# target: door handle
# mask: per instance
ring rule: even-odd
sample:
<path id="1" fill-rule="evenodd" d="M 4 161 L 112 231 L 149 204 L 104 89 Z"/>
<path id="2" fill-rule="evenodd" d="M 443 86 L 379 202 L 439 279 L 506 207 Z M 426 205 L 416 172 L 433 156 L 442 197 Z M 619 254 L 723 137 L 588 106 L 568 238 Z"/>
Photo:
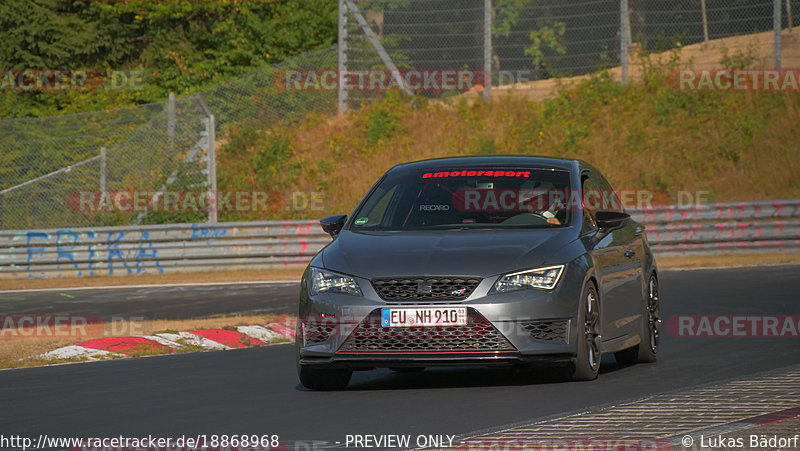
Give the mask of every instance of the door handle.
<path id="1" fill-rule="evenodd" d="M 629 249 L 624 252 L 624 256 L 628 258 L 631 258 L 635 256 L 636 254 L 637 253 L 633 250 Z"/>

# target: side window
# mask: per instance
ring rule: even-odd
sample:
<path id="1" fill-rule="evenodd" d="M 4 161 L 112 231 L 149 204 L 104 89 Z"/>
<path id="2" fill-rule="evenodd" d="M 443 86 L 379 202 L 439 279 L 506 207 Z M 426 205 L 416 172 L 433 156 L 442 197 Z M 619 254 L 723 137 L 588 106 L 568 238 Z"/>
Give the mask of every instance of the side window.
<path id="1" fill-rule="evenodd" d="M 583 220 L 583 231 L 586 232 L 597 228 L 595 217 L 595 213 L 598 209 L 601 197 L 601 193 L 595 181 L 587 174 L 582 177 L 582 182 Z"/>
<path id="2" fill-rule="evenodd" d="M 620 212 L 625 212 L 624 205 L 623 205 L 619 197 L 611 185 L 603 175 L 595 171 L 592 175 L 601 191 L 602 196 L 599 210 L 606 210 Z"/>

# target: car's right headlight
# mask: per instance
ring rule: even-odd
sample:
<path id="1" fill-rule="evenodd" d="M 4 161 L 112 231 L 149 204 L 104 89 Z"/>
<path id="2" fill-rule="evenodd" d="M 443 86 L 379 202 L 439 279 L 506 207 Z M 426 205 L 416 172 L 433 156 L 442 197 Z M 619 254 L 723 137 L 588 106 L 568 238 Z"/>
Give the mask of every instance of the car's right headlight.
<path id="1" fill-rule="evenodd" d="M 512 273 L 502 276 L 495 284 L 492 290 L 493 292 L 500 293 L 529 288 L 535 288 L 548 290 L 552 290 L 557 284 L 564 270 L 564 265 L 557 265 Z"/>
<path id="2" fill-rule="evenodd" d="M 311 267 L 311 279 L 309 291 L 312 296 L 324 293 L 339 293 L 357 296 L 363 296 L 358 284 L 353 277 L 318 268 Z"/>

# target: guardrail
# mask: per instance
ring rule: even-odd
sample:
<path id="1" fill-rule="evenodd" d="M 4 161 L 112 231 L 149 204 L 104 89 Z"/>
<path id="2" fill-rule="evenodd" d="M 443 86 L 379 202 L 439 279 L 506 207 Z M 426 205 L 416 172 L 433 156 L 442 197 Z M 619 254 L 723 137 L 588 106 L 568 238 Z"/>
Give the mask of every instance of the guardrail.
<path id="1" fill-rule="evenodd" d="M 50 277 L 141 274 L 229 268 L 278 268 L 304 265 L 331 238 L 319 228 L 317 221 L 273 221 L 209 224 L 184 224 L 19 231 L 0 231 L 0 278 L 17 277 Z"/>
<path id="2" fill-rule="evenodd" d="M 736 252 L 772 252 L 786 250 L 800 250 L 800 200 L 781 200 L 775 201 L 726 203 L 677 206 L 658 206 L 646 209 L 629 210 L 633 217 L 646 225 L 647 235 L 654 251 L 661 255 Z"/>
<path id="3" fill-rule="evenodd" d="M 305 265 L 316 252 L 330 240 L 314 220 L 298 221 L 271 221 L 210 224 L 184 224 L 16 231 L 0 231 L 0 278 L 21 277 L 54 277 L 158 273 L 226 268 L 278 268 Z M 800 250 L 800 200 L 660 207 L 630 211 L 634 218 L 645 224 L 648 237 L 655 252 L 661 255 L 716 252 Z"/>

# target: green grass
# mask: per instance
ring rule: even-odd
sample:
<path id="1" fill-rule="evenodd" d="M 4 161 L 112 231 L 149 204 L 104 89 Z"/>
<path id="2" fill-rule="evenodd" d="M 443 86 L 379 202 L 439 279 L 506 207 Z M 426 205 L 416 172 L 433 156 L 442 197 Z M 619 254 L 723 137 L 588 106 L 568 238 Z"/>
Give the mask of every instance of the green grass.
<path id="1" fill-rule="evenodd" d="M 329 119 L 315 115 L 293 126 L 271 126 L 234 132 L 218 153 L 219 190 L 255 189 L 280 191 L 290 201 L 267 212 L 222 214 L 221 221 L 291 218 L 317 218 L 336 213 L 349 213 L 363 194 L 391 166 L 405 161 L 446 156 L 508 154 L 542 155 L 585 159 L 601 169 L 618 189 L 633 190 L 645 189 L 663 192 L 664 202 L 675 202 L 678 191 L 707 191 L 710 202 L 800 198 L 800 107 L 800 94 L 793 92 L 676 92 L 667 82 L 668 74 L 677 66 L 677 57 L 666 63 L 643 61 L 643 82 L 625 87 L 615 82 L 604 71 L 579 84 L 563 88 L 552 98 L 540 102 L 512 96 L 496 99 L 490 104 L 459 97 L 444 103 L 390 93 L 385 100 L 364 106 L 357 112 Z M 324 211 L 291 210 L 292 191 L 324 191 Z"/>

